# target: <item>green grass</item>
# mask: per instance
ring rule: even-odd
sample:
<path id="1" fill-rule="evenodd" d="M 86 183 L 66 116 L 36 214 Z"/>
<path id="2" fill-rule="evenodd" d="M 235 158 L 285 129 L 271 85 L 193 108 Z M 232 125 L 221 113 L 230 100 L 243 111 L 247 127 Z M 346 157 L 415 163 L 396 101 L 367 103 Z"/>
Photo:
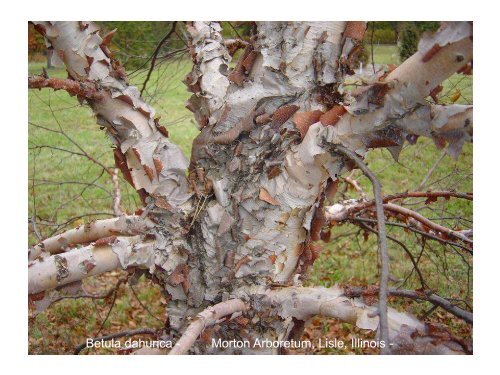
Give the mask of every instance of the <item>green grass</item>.
<path id="1" fill-rule="evenodd" d="M 110 202 L 110 194 L 112 190 L 111 178 L 106 174 L 102 174 L 102 167 L 91 162 L 86 158 L 73 153 L 82 151 L 63 135 L 40 128 L 41 127 L 59 131 L 59 123 L 67 135 L 89 155 L 100 161 L 105 167 L 114 167 L 114 162 L 111 150 L 111 143 L 95 123 L 95 119 L 90 109 L 79 105 L 75 98 L 62 91 L 42 90 L 29 90 L 29 179 L 29 213 L 30 217 L 36 212 L 37 217 L 43 220 L 48 226 L 38 225 L 43 236 L 48 236 L 57 228 L 56 223 L 64 222 L 70 218 L 82 215 L 90 215 L 72 222 L 71 226 L 96 218 L 102 218 L 112 214 Z M 190 154 L 192 140 L 197 133 L 191 114 L 183 105 L 189 97 L 182 80 L 190 68 L 188 61 L 181 59 L 163 65 L 152 74 L 146 96 L 161 116 L 161 122 L 169 131 L 171 140 L 180 146 L 186 155 Z M 134 212 L 138 204 L 137 194 L 125 182 L 121 180 L 122 200 L 124 208 L 129 212 Z M 29 65 L 29 74 L 40 74 L 44 63 L 34 63 Z M 66 77 L 66 72 L 61 69 L 50 69 L 49 74 L 54 77 Z M 131 77 L 133 83 L 143 83 L 144 73 Z M 30 236 L 30 242 L 34 242 L 34 237 Z M 68 151 L 57 150 L 52 147 L 54 147 Z M 161 82 L 156 84 L 161 76 Z"/>
<path id="2" fill-rule="evenodd" d="M 38 230 L 46 237 L 59 228 L 58 224 L 76 216 L 83 216 L 68 223 L 69 228 L 92 219 L 105 217 L 112 214 L 110 194 L 112 190 L 111 178 L 101 168 L 84 157 L 51 148 L 56 147 L 80 153 L 74 144 L 62 135 L 38 128 L 40 126 L 59 131 L 59 123 L 69 137 L 84 148 L 85 152 L 110 168 L 114 165 L 110 142 L 99 129 L 90 110 L 64 92 L 45 89 L 29 91 L 29 158 L 29 217 L 35 214 L 46 225 L 38 224 Z M 96 333 L 111 301 L 68 300 L 58 303 L 32 320 L 30 326 L 30 353 L 68 352 L 84 338 Z M 330 244 L 320 244 L 323 248 L 320 258 L 314 265 L 308 283 L 318 285 L 377 283 L 377 243 L 374 235 L 344 237 L 357 228 L 347 225 L 334 228 Z M 190 68 L 189 61 L 178 59 L 162 65 L 153 73 L 146 97 L 161 116 L 161 123 L 168 128 L 171 138 L 189 157 L 192 139 L 198 134 L 190 112 L 183 107 L 189 95 L 181 81 Z M 408 146 L 402 152 L 398 163 L 394 162 L 386 149 L 372 150 L 367 159 L 368 164 L 382 182 L 384 194 L 416 189 L 430 167 L 441 154 L 430 140 L 421 139 L 415 146 Z M 434 243 L 427 242 L 426 255 L 421 259 L 420 267 L 427 276 L 429 285 L 441 294 L 464 298 L 467 293 L 467 268 L 461 258 Z M 456 162 L 446 155 L 429 180 L 428 188 L 472 191 L 472 144 L 467 144 Z M 142 310 L 132 294 L 122 290 L 102 333 L 107 333 L 132 327 L 130 325 L 157 327 L 159 322 Z M 461 217 L 472 221 L 472 204 L 456 199 L 448 201 L 440 200 L 428 208 L 423 208 L 421 213 L 430 217 Z M 472 103 L 472 78 L 455 75 L 444 83 L 443 102 Z M 390 241 L 391 273 L 394 279 L 402 279 L 410 270 L 411 263 L 398 245 Z M 158 316 L 162 316 L 159 291 L 143 281 L 136 289 L 140 298 Z M 416 237 L 397 228 L 389 227 L 389 234 L 404 242 L 416 257 L 420 251 L 422 244 Z M 375 63 L 399 63 L 396 46 L 374 46 Z M 131 213 L 140 205 L 136 194 L 125 182 L 121 181 L 123 207 Z M 86 280 L 87 286 L 108 289 L 116 280 L 116 276 Z M 418 315 L 429 308 L 427 304 L 410 303 L 403 306 Z M 357 172 L 355 176 L 369 196 L 371 187 L 367 179 Z M 28 74 L 41 74 L 43 63 L 31 63 Z M 443 224 L 456 228 L 461 222 L 454 218 L 439 220 Z M 55 77 L 65 77 L 66 73 L 61 69 L 52 69 L 49 74 Z M 141 84 L 144 79 L 144 72 L 131 77 L 132 83 Z M 404 287 L 410 288 L 419 287 L 414 274 Z M 339 192 L 347 197 L 357 197 L 356 191 L 343 191 Z M 463 325 L 445 318 L 455 325 L 457 332 L 464 331 Z M 33 233 L 29 229 L 30 243 L 36 242 Z M 471 303 L 472 293 L 466 298 Z M 461 95 L 456 99 L 457 89 Z"/>
<path id="3" fill-rule="evenodd" d="M 393 45 L 381 45 L 373 44 L 373 61 L 377 64 L 399 64 L 400 62 L 399 53 L 397 47 Z M 372 52 L 371 45 L 367 44 L 365 47 L 368 58 L 368 64 L 372 64 Z"/>

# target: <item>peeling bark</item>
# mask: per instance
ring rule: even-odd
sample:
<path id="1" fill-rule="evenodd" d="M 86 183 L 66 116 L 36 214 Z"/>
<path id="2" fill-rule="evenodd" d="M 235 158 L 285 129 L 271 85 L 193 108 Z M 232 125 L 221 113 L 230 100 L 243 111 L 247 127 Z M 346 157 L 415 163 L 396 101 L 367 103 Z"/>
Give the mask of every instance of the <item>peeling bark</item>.
<path id="1" fill-rule="evenodd" d="M 107 46 L 111 42 L 100 37 L 97 26 L 90 22 L 34 22 L 35 26 L 45 37 L 48 44 L 65 65 L 71 79 L 86 84 L 91 82 L 97 85 L 101 96 L 98 100 L 88 98 L 88 103 L 95 113 L 98 124 L 106 128 L 107 133 L 121 154 L 125 156 L 127 169 L 131 177 L 131 182 L 136 190 L 143 190 L 150 195 L 160 197 L 165 200 L 173 207 L 182 206 L 189 198 L 184 172 L 187 167 L 187 161 L 178 147 L 170 142 L 156 119 L 154 110 L 141 99 L 137 88 L 128 84 L 125 71 L 118 61 L 114 59 Z M 154 160 L 160 161 L 163 167 L 159 170 L 156 169 Z"/>
<path id="2" fill-rule="evenodd" d="M 50 238 L 44 240 L 29 250 L 29 260 L 32 261 L 39 257 L 44 252 L 50 254 L 56 254 L 67 250 L 76 245 L 81 245 L 108 237 L 119 235 L 129 235 L 131 236 L 147 232 L 148 226 L 152 227 L 152 223 L 137 216 L 123 216 L 118 218 L 94 221 Z"/>
<path id="3" fill-rule="evenodd" d="M 287 288 L 276 291 L 271 291 L 259 301 L 263 305 L 269 305 L 274 308 L 273 312 L 283 317 L 293 317 L 300 320 L 307 320 L 316 315 L 333 318 L 355 325 L 359 328 L 373 331 L 377 330 L 379 323 L 376 307 L 367 305 L 358 298 L 351 298 L 345 295 L 343 288 L 337 287 L 328 288 Z M 409 314 L 399 312 L 389 307 L 388 315 L 389 325 L 390 349 L 393 354 L 466 354 L 468 349 L 446 332 L 440 331 L 438 327 L 424 324 Z"/>
<path id="4" fill-rule="evenodd" d="M 142 215 L 155 224 L 146 231 L 156 239 L 137 254 L 131 239 L 121 238 L 120 242 L 101 247 L 88 247 L 38 260 L 30 267 L 30 293 L 36 293 L 118 267 L 139 266 L 149 268 L 155 280 L 163 286 L 169 302 L 167 309 L 172 336 L 176 338 L 188 331 L 190 347 L 199 332 L 200 320 L 190 327 L 189 317 L 229 299 L 238 299 L 253 306 L 242 319 L 228 321 L 209 334 L 221 339 L 266 338 L 273 340 L 287 339 L 299 325 L 294 319 L 304 320 L 315 314 L 326 314 L 367 329 L 377 329 L 378 321 L 374 309 L 343 295 L 339 289 L 298 289 L 318 254 L 311 243 L 324 222 L 324 201 L 327 188 L 354 165 L 335 152 L 335 145 L 340 144 L 362 156 L 371 148 L 387 146 L 396 158 L 405 141 L 420 136 L 432 137 L 439 146 L 448 141 L 452 155 L 458 153 L 463 143 L 472 140 L 472 106 L 430 106 L 422 100 L 446 78 L 472 60 L 472 28 L 467 22 L 449 23 L 439 32 L 425 37 L 415 55 L 389 74 L 379 73 L 353 93 L 346 89 L 347 85 L 361 80 L 351 68 L 366 26 L 365 22 L 258 22 L 258 36 L 246 48 L 235 68 L 229 69 L 230 55 L 217 22 L 195 22 L 189 25 L 193 68 L 185 81 L 192 94 L 187 106 L 194 114 L 201 132 L 195 140 L 189 165 L 179 149 L 169 141 L 156 120 L 153 109 L 141 99 L 137 89 L 127 83 L 123 69 L 112 56 L 94 24 L 73 22 L 35 22 L 37 27 L 66 66 L 72 80 L 97 85 L 101 98 L 87 98 L 89 104 L 116 146 L 117 167 L 142 195 L 146 204 Z M 412 317 L 390 310 L 389 321 L 393 352 L 452 353 L 464 351 L 449 338 L 435 344 L 432 330 Z M 234 353 L 235 349 L 217 350 L 198 340 L 190 349 L 191 353 Z M 88 274 L 82 274 L 80 263 L 94 259 L 96 266 Z M 273 291 L 277 285 L 291 287 Z M 264 352 L 253 348 L 244 353 Z"/>
<path id="5" fill-rule="evenodd" d="M 29 276 L 28 289 L 28 294 L 36 294 L 78 281 L 90 276 L 98 275 L 118 268 L 141 267 L 149 269 L 154 266 L 154 256 L 151 243 L 143 243 L 139 236 L 134 237 L 117 237 L 111 243 L 104 245 L 97 244 L 80 248 L 61 254 L 54 255 L 40 259 L 30 264 L 28 271 Z"/>

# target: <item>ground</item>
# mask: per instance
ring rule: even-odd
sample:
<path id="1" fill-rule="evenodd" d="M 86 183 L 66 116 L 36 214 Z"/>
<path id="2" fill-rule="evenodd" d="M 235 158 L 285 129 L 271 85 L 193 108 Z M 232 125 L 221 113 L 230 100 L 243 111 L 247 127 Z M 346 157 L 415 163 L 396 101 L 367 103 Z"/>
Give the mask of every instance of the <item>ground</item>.
<path id="1" fill-rule="evenodd" d="M 56 231 L 67 229 L 94 219 L 112 216 L 110 193 L 112 189 L 111 179 L 99 165 L 88 160 L 84 154 L 90 155 L 107 167 L 113 166 L 111 144 L 96 124 L 91 111 L 63 92 L 47 90 L 29 92 L 29 218 L 36 217 L 43 222 L 36 227 L 44 237 Z M 70 353 L 88 337 L 142 327 L 161 328 L 165 302 L 158 288 L 142 277 L 137 285 L 122 284 L 116 292 L 104 299 L 63 300 L 36 316 L 29 315 L 29 354 Z M 336 283 L 354 285 L 377 283 L 377 251 L 376 238 L 372 235 L 347 236 L 359 229 L 349 224 L 333 228 L 331 243 L 318 243 L 323 248 L 320 258 L 314 265 L 308 284 L 331 286 Z M 188 59 L 180 58 L 176 60 L 162 61 L 153 74 L 146 95 L 168 129 L 171 138 L 189 156 L 192 139 L 198 134 L 191 113 L 184 108 L 184 102 L 189 97 L 182 80 L 190 68 Z M 417 145 L 404 148 L 398 163 L 394 162 L 385 149 L 374 150 L 367 158 L 369 166 L 381 180 L 384 194 L 416 190 L 429 169 L 442 153 L 430 140 L 419 140 Z M 464 299 L 472 305 L 472 273 L 461 258 L 435 243 L 423 244 L 426 255 L 421 258 L 420 266 L 427 276 L 429 284 L 438 294 Z M 472 192 L 472 145 L 468 144 L 456 161 L 446 155 L 429 179 L 424 189 L 449 189 Z M 460 226 L 459 219 L 472 221 L 472 204 L 464 201 L 442 199 L 420 212 L 430 217 L 447 217 L 439 222 L 455 228 Z M 315 339 L 324 337 L 348 340 L 352 337 L 365 337 L 366 333 L 334 320 L 314 319 L 307 326 L 303 339 Z M 451 324 L 454 334 L 460 337 L 471 338 L 471 328 L 439 309 L 429 312 L 430 305 L 406 301 L 391 304 L 430 321 Z M 472 77 L 456 75 L 445 82 L 441 101 L 472 104 Z M 392 286 L 398 286 L 411 269 L 411 264 L 398 246 L 391 242 L 390 247 Z M 85 281 L 86 289 L 89 293 L 105 293 L 115 285 L 126 272 L 115 272 Z M 374 59 L 376 64 L 399 63 L 397 47 L 390 45 L 374 46 Z M 389 234 L 404 242 L 416 256 L 420 253 L 422 244 L 411 235 L 395 227 L 389 227 Z M 134 191 L 121 181 L 123 208 L 132 214 L 138 206 L 138 200 Z M 321 353 L 350 354 L 373 353 L 373 350 L 349 350 L 314 350 Z M 41 74 L 44 62 L 32 62 L 29 66 L 29 74 Z M 141 86 L 146 74 L 130 72 L 131 81 Z M 370 184 L 359 172 L 355 176 L 370 197 Z M 405 289 L 418 287 L 414 273 L 405 283 Z M 50 69 L 47 74 L 56 77 L 66 77 L 62 69 Z M 117 352 L 113 349 L 83 350 L 89 354 Z M 29 224 L 29 244 L 34 244 L 37 240 Z M 345 197 L 357 197 L 356 191 L 346 190 Z M 48 131 L 42 127 L 60 131 L 59 124 L 65 134 Z"/>

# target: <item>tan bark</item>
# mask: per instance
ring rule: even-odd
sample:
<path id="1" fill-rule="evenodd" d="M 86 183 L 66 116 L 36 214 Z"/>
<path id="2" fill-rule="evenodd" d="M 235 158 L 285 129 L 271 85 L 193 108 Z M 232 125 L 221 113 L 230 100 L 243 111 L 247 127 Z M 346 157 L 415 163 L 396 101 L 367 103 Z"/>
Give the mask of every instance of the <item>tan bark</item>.
<path id="1" fill-rule="evenodd" d="M 287 288 L 275 291 L 270 291 L 261 302 L 274 306 L 274 313 L 278 314 L 283 317 L 292 317 L 302 320 L 307 320 L 316 315 L 338 319 L 356 326 L 361 329 L 376 331 L 379 325 L 379 318 L 376 311 L 377 307 L 367 305 L 360 299 L 347 297 L 342 288 L 336 286 L 331 288 Z M 434 327 L 423 324 L 410 314 L 398 312 L 390 307 L 388 313 L 390 342 L 383 345 L 390 345 L 392 354 L 465 354 L 465 348 L 450 335 L 444 335 Z"/>
<path id="2" fill-rule="evenodd" d="M 88 102 L 118 147 L 117 165 L 138 190 L 143 192 L 146 205 L 143 214 L 156 224 L 149 232 L 155 236 L 155 244 L 143 252 L 144 258 L 130 262 L 131 246 L 125 245 L 121 266 L 136 265 L 149 267 L 170 298 L 167 308 L 173 337 L 187 337 L 179 341 L 183 351 L 193 344 L 203 320 L 196 321 L 191 327 L 188 317 L 228 299 L 239 299 L 259 310 L 254 298 L 278 302 L 279 317 L 254 316 L 257 323 L 242 326 L 232 322 L 220 326 L 216 335 L 235 338 L 262 336 L 274 340 L 288 338 L 295 325 L 291 318 L 306 319 L 314 314 L 323 313 L 357 324 L 360 318 L 373 330 L 378 325 L 373 309 L 332 291 L 292 288 L 299 285 L 317 256 L 309 244 L 323 222 L 324 192 L 329 180 L 334 181 L 350 167 L 344 158 L 335 152 L 335 145 L 340 144 L 362 155 L 374 147 L 389 147 L 396 156 L 407 136 L 428 135 L 440 143 L 440 136 L 458 152 L 462 143 L 472 139 L 472 108 L 467 106 L 440 107 L 424 105 L 423 100 L 434 87 L 472 58 L 471 27 L 466 23 L 452 23 L 433 36 L 426 37 L 416 55 L 386 77 L 375 76 L 363 89 L 350 94 L 345 88 L 351 74 L 347 60 L 359 41 L 363 25 L 341 22 L 259 22 L 257 39 L 247 46 L 233 71 L 228 68 L 231 57 L 221 35 L 220 25 L 213 22 L 195 22 L 190 25 L 191 49 L 194 67 L 185 81 L 193 94 L 188 104 L 202 130 L 194 142 L 189 168 L 189 181 L 184 177 L 188 164 L 177 147 L 168 141 L 154 119 L 154 112 L 127 83 L 122 70 L 112 58 L 93 24 L 72 22 L 36 23 L 52 46 L 61 55 L 72 79 L 84 82 L 100 80 L 103 98 Z M 391 311 L 392 337 L 404 349 L 426 352 L 460 352 L 456 346 L 444 347 L 430 343 L 428 328 L 412 319 Z M 81 249 L 57 256 L 66 258 L 71 277 L 79 281 L 78 265 L 93 255 L 107 257 L 102 263 L 102 272 L 117 265 L 118 252 L 110 245 L 105 250 Z M 64 262 L 54 256 L 43 262 L 37 261 L 32 266 L 30 286 L 32 293 L 59 286 L 53 279 Z M 194 353 L 212 353 L 217 351 L 196 341 L 190 350 Z M 291 289 L 271 290 L 272 285 L 291 285 Z M 416 332 L 420 338 L 407 343 L 407 336 Z M 409 331 L 403 333 L 402 322 L 408 323 Z M 203 315 L 209 323 L 215 318 Z M 300 306 L 290 305 L 296 299 Z"/>
<path id="3" fill-rule="evenodd" d="M 78 248 L 62 254 L 57 254 L 32 262 L 28 269 L 28 294 L 35 294 L 56 288 L 119 268 L 136 267 L 151 268 L 154 264 L 154 257 L 152 243 L 142 243 L 140 237 L 118 237 L 109 244 L 95 245 Z"/>
<path id="4" fill-rule="evenodd" d="M 109 40 L 100 37 L 97 26 L 90 22 L 34 22 L 35 26 L 45 37 L 51 47 L 64 63 L 71 79 L 84 83 L 93 82 L 100 87 L 98 100 L 89 99 L 88 103 L 96 115 L 98 123 L 106 128 L 108 134 L 116 146 L 116 152 L 123 160 L 117 165 L 135 189 L 160 198 L 174 208 L 183 205 L 189 198 L 184 172 L 187 167 L 187 161 L 179 148 L 167 139 L 167 131 L 157 122 L 154 109 L 142 100 L 136 87 L 129 85 L 123 68 L 118 61 L 114 59 L 108 48 Z"/>
<path id="5" fill-rule="evenodd" d="M 149 225 L 151 228 L 152 224 L 148 219 L 142 219 L 137 216 L 121 216 L 123 217 L 94 221 L 81 225 L 76 228 L 50 238 L 44 240 L 29 250 L 29 260 L 32 261 L 39 257 L 44 252 L 49 254 L 53 254 L 65 251 L 73 246 L 86 244 L 103 238 L 120 235 L 135 235 L 145 233 Z"/>
<path id="6" fill-rule="evenodd" d="M 210 307 L 199 313 L 196 317 L 194 322 L 190 324 L 181 337 L 169 353 L 171 355 L 176 355 L 185 354 L 193 345 L 204 329 L 217 323 L 222 318 L 238 312 L 243 312 L 247 310 L 247 305 L 242 300 L 236 299 L 230 299 L 232 300 L 225 301 Z"/>

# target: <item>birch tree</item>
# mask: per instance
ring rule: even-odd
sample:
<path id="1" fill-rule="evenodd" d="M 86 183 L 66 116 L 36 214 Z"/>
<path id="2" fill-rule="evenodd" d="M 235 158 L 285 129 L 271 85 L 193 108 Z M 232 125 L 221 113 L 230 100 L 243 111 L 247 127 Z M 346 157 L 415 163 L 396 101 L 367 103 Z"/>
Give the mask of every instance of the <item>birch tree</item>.
<path id="1" fill-rule="evenodd" d="M 134 217 L 120 213 L 116 218 L 96 221 L 44 240 L 29 249 L 29 301 L 40 310 L 63 295 L 79 293 L 82 279 L 118 269 L 146 273 L 168 296 L 167 316 L 169 325 L 163 334 L 176 344 L 171 350 L 142 350 L 148 354 L 191 354 L 280 353 L 280 348 L 217 349 L 198 338 L 203 332 L 217 326 L 210 334 L 213 339 L 286 341 L 300 336 L 305 322 L 315 316 L 333 317 L 357 327 L 377 332 L 381 353 L 459 354 L 471 350 L 445 329 L 423 323 L 411 315 L 388 307 L 388 296 L 425 300 L 472 324 L 472 314 L 429 290 L 412 291 L 390 288 L 385 222 L 390 216 L 412 224 L 413 229 L 438 240 L 456 243 L 463 251 L 472 252 L 472 230 L 458 231 L 438 224 L 418 213 L 393 202 L 406 196 L 472 200 L 472 194 L 450 191 L 406 192 L 399 196 L 386 196 L 377 178 L 362 160 L 371 149 L 386 147 L 396 159 L 406 143 L 415 144 L 417 137 L 428 137 L 455 158 L 465 142 L 472 142 L 472 105 L 440 105 L 424 100 L 455 72 L 466 74 L 472 71 L 472 24 L 468 22 L 445 22 L 437 32 L 423 34 L 416 53 L 399 66 L 361 72 L 355 70 L 366 26 L 366 22 L 258 22 L 256 35 L 249 41 L 225 40 L 218 22 L 187 22 L 192 69 L 184 81 L 192 95 L 186 105 L 192 113 L 199 129 L 189 158 L 170 139 L 154 109 L 142 99 L 139 90 L 128 82 L 126 72 L 109 49 L 113 33 L 103 36 L 93 22 L 32 22 L 68 72 L 68 79 L 29 76 L 28 87 L 64 90 L 87 104 L 113 143 L 116 167 L 139 195 L 144 206 Z M 377 235 L 380 264 L 379 285 L 363 288 L 302 286 L 319 253 L 315 242 L 330 224 L 343 222 L 366 227 Z M 373 185 L 374 199 L 339 201 L 335 195 L 338 180 L 354 169 L 360 169 Z M 234 68 L 228 68 L 236 49 L 242 50 Z M 353 217 L 365 217 L 365 222 L 356 222 Z M 368 294 L 377 300 L 367 304 Z"/>

